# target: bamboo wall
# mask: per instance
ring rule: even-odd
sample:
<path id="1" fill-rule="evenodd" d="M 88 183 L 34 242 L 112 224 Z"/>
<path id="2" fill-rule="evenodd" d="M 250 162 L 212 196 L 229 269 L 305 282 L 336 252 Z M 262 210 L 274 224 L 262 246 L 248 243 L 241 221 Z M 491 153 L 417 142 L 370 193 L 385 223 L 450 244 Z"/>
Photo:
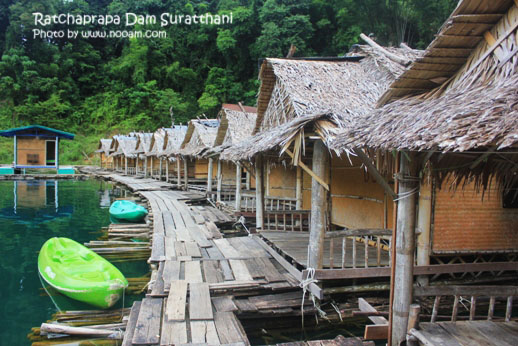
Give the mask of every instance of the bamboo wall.
<path id="1" fill-rule="evenodd" d="M 502 194 L 497 189 L 496 184 L 486 191 L 483 201 L 481 194 L 476 192 L 474 184 L 467 184 L 464 189 L 459 189 L 454 192 L 449 189 L 447 180 L 441 190 L 434 188 L 434 208 L 432 218 L 432 252 L 437 254 L 444 253 L 473 253 L 485 251 L 507 251 L 511 250 L 518 251 L 518 209 L 502 208 Z"/>
<path id="2" fill-rule="evenodd" d="M 352 165 L 347 158 L 341 159 L 333 155 L 331 159 L 331 179 L 330 183 L 331 201 L 331 219 L 332 223 L 341 227 L 353 228 L 392 228 L 393 203 L 389 201 L 385 202 L 385 194 L 383 188 L 361 167 L 361 163 L 353 157 L 351 157 Z"/>
<path id="3" fill-rule="evenodd" d="M 46 165 L 46 139 L 38 139 L 35 137 L 31 137 L 29 138 L 17 138 L 17 165 L 33 165 L 37 166 Z M 38 155 L 38 162 L 29 164 L 27 155 Z"/>
<path id="4" fill-rule="evenodd" d="M 230 162 L 222 161 L 221 167 L 222 171 L 222 183 L 226 185 L 234 185 L 235 187 L 236 181 L 236 166 L 234 163 Z M 214 166 L 213 171 L 216 176 L 217 174 L 217 163 L 214 163 Z"/>
<path id="5" fill-rule="evenodd" d="M 284 165 L 280 164 L 273 165 L 269 164 L 267 168 L 267 172 L 268 182 L 266 185 L 267 189 L 266 192 L 267 196 L 278 197 L 284 197 L 295 198 L 296 192 L 296 168 L 292 166 L 285 167 Z"/>

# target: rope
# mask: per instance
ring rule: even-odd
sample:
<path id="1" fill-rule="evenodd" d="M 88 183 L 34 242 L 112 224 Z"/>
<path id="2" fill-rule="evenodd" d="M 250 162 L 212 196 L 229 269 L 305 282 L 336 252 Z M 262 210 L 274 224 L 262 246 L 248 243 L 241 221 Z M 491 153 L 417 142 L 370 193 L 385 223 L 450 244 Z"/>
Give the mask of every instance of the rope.
<path id="1" fill-rule="evenodd" d="M 303 291 L 301 307 L 302 324 L 302 328 L 304 328 L 304 306 L 306 293 L 310 284 L 318 282 L 318 280 L 314 279 L 315 272 L 315 268 L 308 268 L 307 271 L 308 275 L 306 279 L 301 281 L 299 285 L 302 289 Z M 315 305 L 314 295 L 310 292 L 314 305 Z"/>
<path id="2" fill-rule="evenodd" d="M 251 234 L 249 230 L 246 226 L 245 224 L 246 220 L 245 220 L 244 216 L 240 216 L 240 217 L 237 221 L 237 222 L 232 225 L 235 226 L 238 224 L 241 224 L 249 235 L 251 235 Z"/>
<path id="3" fill-rule="evenodd" d="M 397 198 L 392 201 L 396 202 L 409 197 L 413 195 L 414 194 L 419 193 L 419 187 L 417 187 L 407 192 L 402 193 L 398 194 L 398 198 Z"/>

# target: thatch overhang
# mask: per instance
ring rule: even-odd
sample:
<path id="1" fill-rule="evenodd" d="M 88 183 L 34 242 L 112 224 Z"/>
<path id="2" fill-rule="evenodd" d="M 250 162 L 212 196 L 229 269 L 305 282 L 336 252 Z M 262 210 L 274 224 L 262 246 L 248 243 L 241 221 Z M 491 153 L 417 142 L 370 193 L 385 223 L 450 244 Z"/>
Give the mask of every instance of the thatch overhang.
<path id="1" fill-rule="evenodd" d="M 111 151 L 111 147 L 113 139 L 100 139 L 99 141 L 98 150 L 95 151 L 99 153 L 104 153 L 105 157 L 109 155 Z"/>
<path id="2" fill-rule="evenodd" d="M 219 124 L 219 119 L 194 119 L 189 122 L 187 131 L 179 151 L 179 155 L 185 156 L 200 157 L 204 151 L 212 147 L 216 137 Z"/>
<path id="3" fill-rule="evenodd" d="M 373 110 L 377 100 L 386 89 L 407 68 L 402 64 L 393 60 L 379 50 L 367 45 L 358 46 L 346 57 L 333 60 L 297 59 L 264 59 L 260 72 L 261 86 L 258 98 L 258 114 L 254 131 L 255 135 L 247 140 L 235 146 L 230 146 L 221 151 L 220 158 L 230 160 L 248 160 L 256 154 L 277 148 L 281 149 L 277 154 L 284 152 L 290 144 L 297 139 L 296 148 L 304 148 L 304 127 L 311 127 L 327 144 L 340 129 L 355 125 L 356 120 Z M 384 48 L 390 53 L 407 60 L 415 59 L 421 52 L 407 48 Z M 308 123 L 319 120 L 312 125 Z"/>
<path id="4" fill-rule="evenodd" d="M 431 163 L 435 175 L 440 183 L 450 172 L 455 174 L 455 186 L 474 180 L 478 187 L 488 188 L 495 177 L 501 187 L 508 188 L 518 180 L 518 151 L 518 59 L 516 45 L 518 22 L 518 6 L 509 7 L 508 1 L 493 1 L 490 6 L 508 7 L 509 11 L 485 34 L 494 38 L 494 42 L 486 40 L 479 43 L 465 63 L 456 70 L 454 75 L 438 87 L 420 95 L 405 97 L 379 108 L 363 117 L 355 128 L 347 128 L 332 141 L 331 148 L 338 152 L 347 152 L 354 148 L 364 147 L 383 171 L 394 155 L 385 153 L 399 151 L 412 151 Z M 462 8 L 470 1 L 461 1 L 457 9 Z M 479 24 L 486 30 L 486 24 Z M 471 26 L 474 31 L 478 26 Z"/>
<path id="5" fill-rule="evenodd" d="M 166 129 L 166 134 L 163 145 L 164 151 L 164 156 L 166 156 L 171 160 L 175 160 L 175 156 L 178 154 L 181 145 L 185 137 L 187 131 L 188 125 L 173 125 L 173 127 L 169 129 Z"/>
<path id="6" fill-rule="evenodd" d="M 144 159 L 147 155 L 149 151 L 151 140 L 153 136 L 153 133 L 147 133 L 139 132 L 141 133 L 136 133 L 137 142 L 135 151 L 139 158 Z"/>
<path id="7" fill-rule="evenodd" d="M 383 105 L 395 99 L 410 95 L 421 94 L 436 88 L 455 75 L 460 68 L 468 62 L 470 56 L 480 43 L 487 44 L 484 38 L 485 33 L 493 28 L 495 24 L 503 18 L 505 14 L 513 4 L 513 0 L 461 0 L 453 12 L 440 29 L 436 37 L 427 48 L 423 56 L 415 60 L 408 70 L 395 81 L 379 100 L 379 105 Z"/>

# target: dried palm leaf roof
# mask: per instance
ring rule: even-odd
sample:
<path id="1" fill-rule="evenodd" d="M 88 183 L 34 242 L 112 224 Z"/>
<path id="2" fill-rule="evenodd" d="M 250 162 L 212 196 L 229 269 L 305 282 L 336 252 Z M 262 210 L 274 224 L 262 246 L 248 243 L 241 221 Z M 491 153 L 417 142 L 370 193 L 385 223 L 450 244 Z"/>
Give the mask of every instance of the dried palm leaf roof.
<path id="1" fill-rule="evenodd" d="M 215 119 L 194 119 L 189 122 L 188 128 L 180 149 L 179 154 L 186 156 L 200 156 L 206 149 L 211 148 L 215 140 L 219 124 L 219 120 Z"/>
<path id="2" fill-rule="evenodd" d="M 166 135 L 164 139 L 164 155 L 168 156 L 177 154 L 184 139 L 187 131 L 188 125 L 175 125 L 171 128 L 166 130 Z"/>
<path id="3" fill-rule="evenodd" d="M 236 104 L 223 104 L 218 116 L 220 118 L 220 122 L 215 140 L 213 146 L 216 147 L 224 144 L 229 146 L 233 143 L 237 143 L 249 137 L 252 133 L 255 126 L 257 115 L 257 110 L 255 107 L 235 105 Z"/>
<path id="4" fill-rule="evenodd" d="M 148 154 L 153 133 L 148 133 L 138 132 L 140 133 L 136 133 L 137 142 L 135 151 L 138 156 L 142 158 L 143 158 Z"/>
<path id="5" fill-rule="evenodd" d="M 160 128 L 154 132 L 149 144 L 149 148 L 148 152 L 146 156 L 151 156 L 160 157 L 164 155 L 164 143 L 168 128 Z"/>
<path id="6" fill-rule="evenodd" d="M 136 149 L 137 138 L 133 136 L 118 135 L 114 137 L 115 144 L 114 151 L 110 156 L 118 156 L 122 155 L 128 158 L 136 158 L 135 147 Z"/>
<path id="7" fill-rule="evenodd" d="M 317 125 L 318 133 L 325 142 L 329 141 L 340 128 L 354 126 L 356 120 L 372 110 L 377 100 L 395 78 L 405 71 L 405 66 L 389 58 L 382 52 L 369 46 L 356 46 L 350 55 L 363 57 L 362 59 L 335 61 L 325 61 L 294 59 L 265 59 L 260 70 L 261 87 L 258 98 L 258 115 L 254 131 L 257 135 L 236 145 L 226 147 L 221 153 L 221 158 L 227 160 L 249 159 L 257 153 L 283 147 L 301 131 L 310 121 L 320 119 Z M 385 48 L 388 52 L 411 61 L 421 53 L 408 48 Z M 302 141 L 304 136 L 297 137 Z"/>
<path id="8" fill-rule="evenodd" d="M 496 149 L 504 149 L 518 144 L 518 58 L 516 54 L 516 29 L 518 25 L 518 7 L 513 6 L 489 32 L 497 42 L 491 45 L 484 41 L 480 43 L 467 60 L 450 79 L 441 86 L 419 96 L 407 97 L 384 106 L 363 117 L 358 127 L 348 129 L 338 136 L 331 146 L 335 150 L 340 151 L 350 147 L 366 147 L 389 150 L 430 150 L 463 152 L 481 147 L 492 147 Z M 494 1 L 492 7 L 496 3 L 508 3 L 504 1 Z M 506 56 L 500 52 L 509 52 Z"/>
<path id="9" fill-rule="evenodd" d="M 106 157 L 107 156 L 110 154 L 111 150 L 111 146 L 113 139 L 100 139 L 99 141 L 98 150 L 95 152 L 104 153 Z"/>
<path id="10" fill-rule="evenodd" d="M 397 79 L 380 99 L 379 104 L 383 105 L 392 100 L 405 96 L 419 94 L 434 89 L 452 76 L 467 62 L 470 55 L 484 39 L 485 33 L 493 27 L 504 15 L 513 4 L 513 0 L 461 0 L 453 12 L 440 29 L 436 37 L 427 48 L 423 56 L 415 60 L 411 67 Z"/>

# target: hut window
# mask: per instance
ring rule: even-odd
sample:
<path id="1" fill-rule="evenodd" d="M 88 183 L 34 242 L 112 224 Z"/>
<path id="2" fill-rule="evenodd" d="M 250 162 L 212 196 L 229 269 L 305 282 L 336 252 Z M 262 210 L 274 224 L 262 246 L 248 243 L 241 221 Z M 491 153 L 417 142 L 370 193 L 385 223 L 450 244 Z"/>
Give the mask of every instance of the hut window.
<path id="1" fill-rule="evenodd" d="M 518 208 L 518 182 L 515 182 L 512 186 L 507 189 L 504 190 L 503 195 L 503 208 Z"/>

